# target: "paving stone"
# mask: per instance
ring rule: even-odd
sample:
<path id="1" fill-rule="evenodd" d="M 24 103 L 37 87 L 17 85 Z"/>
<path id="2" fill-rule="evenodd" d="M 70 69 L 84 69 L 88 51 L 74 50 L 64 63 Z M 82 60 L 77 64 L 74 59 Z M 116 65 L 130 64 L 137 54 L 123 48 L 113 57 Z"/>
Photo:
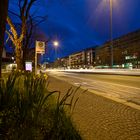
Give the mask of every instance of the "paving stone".
<path id="1" fill-rule="evenodd" d="M 79 129 L 84 140 L 140 140 L 140 111 L 132 108 L 130 107 L 114 101 L 94 94 L 87 91 L 86 93 L 80 94 L 84 91 L 81 89 L 79 89 L 76 95 L 76 97 L 80 96 L 79 100 L 76 105 L 73 115 L 73 120 L 76 124 L 77 128 Z M 67 91 L 72 85 L 69 84 L 60 80 L 53 78 L 49 78 L 50 82 L 49 89 L 52 90 L 58 90 L 62 92 L 62 94 L 66 93 Z"/>

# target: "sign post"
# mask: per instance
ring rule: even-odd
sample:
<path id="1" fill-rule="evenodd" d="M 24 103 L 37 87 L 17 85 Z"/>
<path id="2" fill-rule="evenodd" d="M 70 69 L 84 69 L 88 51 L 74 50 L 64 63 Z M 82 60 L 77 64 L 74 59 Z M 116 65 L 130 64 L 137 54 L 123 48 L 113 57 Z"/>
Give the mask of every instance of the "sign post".
<path id="1" fill-rule="evenodd" d="M 45 42 L 41 41 L 36 41 L 35 50 L 35 74 L 37 74 L 37 54 L 44 54 L 45 52 Z"/>

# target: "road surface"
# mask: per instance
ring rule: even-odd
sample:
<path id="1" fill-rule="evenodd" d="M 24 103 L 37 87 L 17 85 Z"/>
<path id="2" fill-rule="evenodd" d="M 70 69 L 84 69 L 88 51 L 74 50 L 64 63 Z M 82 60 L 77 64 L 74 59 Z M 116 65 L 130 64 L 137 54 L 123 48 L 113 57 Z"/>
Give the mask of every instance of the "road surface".
<path id="1" fill-rule="evenodd" d="M 81 88 L 87 89 L 97 94 L 111 99 L 120 102 L 122 102 L 131 106 L 132 105 L 135 109 L 135 107 L 140 109 L 140 76 L 131 76 L 113 75 L 94 74 L 78 73 L 74 73 L 55 71 L 49 71 L 48 74 L 57 78 L 65 81 L 69 83 L 77 86 L 81 86 Z"/>

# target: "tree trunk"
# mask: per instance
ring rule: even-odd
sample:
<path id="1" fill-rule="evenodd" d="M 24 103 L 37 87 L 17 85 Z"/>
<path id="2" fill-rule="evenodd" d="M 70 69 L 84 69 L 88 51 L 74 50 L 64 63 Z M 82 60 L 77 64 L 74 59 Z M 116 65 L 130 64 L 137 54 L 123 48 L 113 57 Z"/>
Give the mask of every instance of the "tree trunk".
<path id="1" fill-rule="evenodd" d="M 24 38 L 23 45 L 23 68 L 25 71 L 25 63 L 27 58 L 27 54 L 26 56 L 27 52 L 28 42 L 27 44 Z"/>
<path id="2" fill-rule="evenodd" d="M 5 30 L 6 20 L 8 8 L 8 0 L 0 0 L 0 79 L 1 77 L 2 60 L 2 55 L 4 44 L 4 34 Z"/>
<path id="3" fill-rule="evenodd" d="M 23 68 L 25 71 L 25 67 L 26 57 L 26 51 L 24 47 L 23 52 Z"/>
<path id="4" fill-rule="evenodd" d="M 15 46 L 19 46 L 15 48 L 16 54 L 16 58 L 17 70 L 23 70 L 23 65 L 22 52 L 22 43 L 21 42 L 19 43 Z"/>

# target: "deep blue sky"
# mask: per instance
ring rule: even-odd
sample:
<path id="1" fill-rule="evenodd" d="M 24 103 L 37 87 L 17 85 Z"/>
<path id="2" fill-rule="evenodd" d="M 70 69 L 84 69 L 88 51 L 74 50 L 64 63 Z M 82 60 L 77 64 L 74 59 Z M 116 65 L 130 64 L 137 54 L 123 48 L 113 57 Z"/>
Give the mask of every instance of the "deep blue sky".
<path id="1" fill-rule="evenodd" d="M 39 0 L 40 2 L 33 7 L 33 10 L 36 9 L 38 14 L 43 15 L 45 14 L 48 15 L 48 19 L 40 25 L 41 30 L 47 35 L 45 36 L 51 36 L 52 40 L 57 40 L 61 43 L 57 51 L 57 57 L 62 57 L 68 55 L 72 53 L 95 45 L 99 45 L 104 43 L 105 41 L 109 40 L 109 31 L 110 33 L 109 26 L 109 0 Z M 117 37 L 140 28 L 140 0 L 113 0 L 113 37 Z M 56 56 L 54 53 L 54 51 L 51 41 L 48 45 L 47 53 L 53 60 Z"/>

